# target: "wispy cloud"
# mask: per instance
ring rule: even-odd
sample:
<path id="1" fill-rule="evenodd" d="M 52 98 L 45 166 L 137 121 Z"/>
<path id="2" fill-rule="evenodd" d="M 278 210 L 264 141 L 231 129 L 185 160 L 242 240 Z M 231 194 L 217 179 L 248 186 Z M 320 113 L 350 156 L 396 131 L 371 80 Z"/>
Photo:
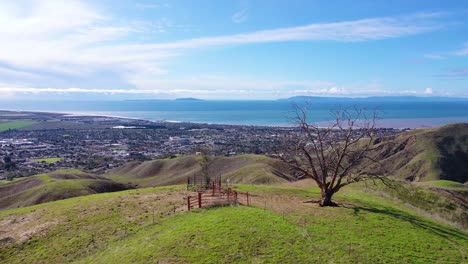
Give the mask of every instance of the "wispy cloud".
<path id="1" fill-rule="evenodd" d="M 300 95 L 319 96 L 335 96 L 362 97 L 376 95 L 434 95 L 432 88 L 428 88 L 421 90 L 408 90 L 398 91 L 385 89 L 372 82 L 366 85 L 350 86 L 339 85 L 335 83 L 326 81 L 275 81 L 241 77 L 209 76 L 199 76 L 198 78 L 192 77 L 180 79 L 167 79 L 147 81 L 144 83 L 138 83 L 139 89 L 84 88 L 74 87 L 57 88 L 55 87 L 35 87 L 24 85 L 16 85 L 0 84 L 0 99 L 2 94 L 10 97 L 14 94 L 94 94 L 117 95 L 140 95 L 169 98 L 183 97 L 188 95 L 206 99 L 218 99 L 227 98 L 244 99 L 261 98 L 268 99 L 283 98 Z"/>
<path id="2" fill-rule="evenodd" d="M 464 49 L 463 47 L 462 49 L 455 52 L 455 55 L 461 56 L 465 56 L 468 55 L 468 43 L 467 41 L 464 45 Z"/>
<path id="3" fill-rule="evenodd" d="M 247 1 L 246 0 L 242 0 L 241 2 L 240 0 L 240 9 L 236 12 L 233 14 L 231 18 L 234 23 L 241 23 L 245 22 L 248 18 L 249 12 L 249 6 Z"/>
<path id="4" fill-rule="evenodd" d="M 152 4 L 144 3 L 137 3 L 134 5 L 138 8 L 145 9 L 156 9 L 161 7 L 161 5 L 160 4 L 150 3 Z"/>
<path id="5" fill-rule="evenodd" d="M 0 6 L 0 62 L 13 68 L 16 72 L 3 69 L 2 74 L 11 76 L 19 74 L 26 78 L 33 78 L 37 75 L 76 75 L 84 77 L 99 72 L 112 72 L 126 83 L 144 91 L 155 91 L 148 88 L 157 86 L 156 90 L 161 89 L 178 91 L 195 90 L 200 92 L 220 87 L 225 90 L 243 90 L 256 89 L 264 91 L 260 87 L 281 90 L 283 86 L 298 87 L 297 90 L 310 89 L 307 85 L 288 82 L 281 83 L 253 80 L 233 81 L 223 85 L 225 80 L 200 80 L 196 78 L 181 80 L 162 80 L 158 77 L 167 73 L 166 64 L 173 56 L 180 56 L 194 49 L 201 49 L 215 46 L 244 45 L 260 43 L 306 41 L 353 42 L 372 41 L 409 36 L 437 30 L 444 26 L 439 19 L 445 14 L 437 13 L 421 13 L 404 16 L 384 17 L 326 23 L 317 23 L 294 27 L 272 29 L 229 35 L 202 37 L 162 43 L 152 42 L 141 44 L 133 39 L 140 34 L 159 34 L 167 23 L 155 29 L 130 23 L 122 25 L 119 19 L 103 13 L 89 2 L 74 0 L 66 1 L 32 1 L 29 5 L 19 4 L 15 1 L 1 1 Z M 241 23 L 247 18 L 248 8 L 243 8 L 232 18 Z M 336 92 L 329 87 L 319 87 L 315 90 L 331 89 L 329 93 Z M 46 92 L 45 88 L 29 88 L 39 92 Z M 67 88 L 61 92 L 84 91 Z M 21 92 L 29 92 L 23 87 Z M 45 82 L 40 86 L 48 86 Z"/>
<path id="6" fill-rule="evenodd" d="M 233 13 L 232 20 L 235 23 L 242 23 L 246 21 L 248 17 L 249 8 L 244 8 L 234 14 Z"/>
<path id="7" fill-rule="evenodd" d="M 438 60 L 444 59 L 447 57 L 440 54 L 425 54 L 427 55 L 422 56 L 427 59 Z"/>
<path id="8" fill-rule="evenodd" d="M 419 34 L 439 29 L 442 27 L 440 23 L 435 23 L 436 13 L 432 14 L 417 14 L 408 16 L 375 18 L 341 22 L 311 24 L 303 26 L 266 30 L 234 35 L 197 38 L 167 43 L 163 43 L 144 45 L 138 46 L 142 49 L 176 49 L 199 48 L 212 46 L 231 45 L 277 42 L 298 41 L 325 41 L 348 42 L 359 42 L 395 38 Z"/>
<path id="9" fill-rule="evenodd" d="M 464 79 L 468 78 L 468 68 L 449 68 L 444 72 L 446 73 L 434 75 L 434 77 L 446 79 Z"/>

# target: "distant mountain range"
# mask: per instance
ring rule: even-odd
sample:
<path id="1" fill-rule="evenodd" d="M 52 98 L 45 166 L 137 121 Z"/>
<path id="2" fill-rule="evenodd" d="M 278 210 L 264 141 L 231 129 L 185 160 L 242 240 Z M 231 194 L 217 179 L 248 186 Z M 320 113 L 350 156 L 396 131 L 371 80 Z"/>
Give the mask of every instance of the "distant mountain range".
<path id="1" fill-rule="evenodd" d="M 415 96 L 383 96 L 361 97 L 352 98 L 350 97 L 331 97 L 309 96 L 296 96 L 288 98 L 282 99 L 277 100 L 292 101 L 334 101 L 338 101 L 342 102 L 347 101 L 387 101 L 385 102 L 392 101 L 402 102 L 407 101 L 468 101 L 468 98 L 458 97 L 451 97 L 429 96 L 425 97 Z"/>
<path id="2" fill-rule="evenodd" d="M 316 101 L 325 102 L 361 102 L 365 101 L 380 102 L 412 102 L 416 101 L 421 102 L 432 102 L 436 101 L 440 102 L 455 101 L 468 101 L 468 97 L 453 97 L 431 96 L 382 96 L 360 97 L 333 97 L 311 96 L 295 96 L 287 98 L 277 99 L 277 101 L 311 101 L 318 102 Z M 168 99 L 141 99 L 123 100 L 126 101 L 185 101 L 189 102 L 200 101 L 219 101 L 217 100 L 206 100 L 197 98 L 189 97 L 184 98 Z M 224 99 L 228 101 L 230 99 Z"/>

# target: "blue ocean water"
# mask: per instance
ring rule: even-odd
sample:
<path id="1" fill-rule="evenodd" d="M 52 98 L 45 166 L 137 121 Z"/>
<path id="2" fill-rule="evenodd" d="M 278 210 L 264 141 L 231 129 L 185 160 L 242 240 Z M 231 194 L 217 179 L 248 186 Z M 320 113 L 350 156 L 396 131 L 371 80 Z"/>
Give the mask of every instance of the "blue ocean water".
<path id="1" fill-rule="evenodd" d="M 259 125 L 290 125 L 290 118 L 293 108 L 292 101 L 282 100 L 258 101 L 183 101 L 172 100 L 136 101 L 20 101 L 2 100 L 0 104 L 0 110 L 44 111 L 80 114 L 94 114 L 146 119 L 157 121 L 171 121 L 226 124 Z M 357 106 L 372 109 L 379 109 L 381 119 L 409 121 L 416 119 L 427 120 L 428 124 L 434 119 L 440 124 L 454 122 L 468 122 L 468 100 L 454 101 L 379 101 L 361 100 L 357 99 L 352 101 L 337 102 L 333 101 L 324 101 L 312 102 L 310 116 L 313 121 L 325 121 L 331 119 L 330 110 L 345 107 Z"/>

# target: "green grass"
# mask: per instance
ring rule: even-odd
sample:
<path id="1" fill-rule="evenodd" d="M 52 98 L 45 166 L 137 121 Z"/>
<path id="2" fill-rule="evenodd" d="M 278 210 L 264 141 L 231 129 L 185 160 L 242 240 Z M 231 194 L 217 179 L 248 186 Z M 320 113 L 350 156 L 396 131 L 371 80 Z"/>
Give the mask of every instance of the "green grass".
<path id="1" fill-rule="evenodd" d="M 468 227 L 468 212 L 464 209 L 464 205 L 459 201 L 464 199 L 468 191 L 466 186 L 445 180 L 441 180 L 439 181 L 434 181 L 414 183 L 396 182 L 395 184 L 395 188 L 390 188 L 379 184 L 376 186 L 371 186 L 372 189 L 377 191 L 376 194 L 383 194 L 403 204 L 416 208 L 426 214 L 430 215 L 448 223 L 466 230 Z M 441 185 L 445 187 L 434 187 Z"/>
<path id="2" fill-rule="evenodd" d="M 42 162 L 47 163 L 53 163 L 63 160 L 63 158 L 57 157 L 49 157 L 51 158 L 46 158 L 36 159 L 35 162 L 40 163 Z"/>
<path id="3" fill-rule="evenodd" d="M 23 178 L 15 178 L 11 180 L 0 180 L 0 186 L 3 185 L 15 182 L 21 180 L 25 179 Z"/>
<path id="4" fill-rule="evenodd" d="M 21 207 L 79 196 L 89 195 L 97 193 L 117 191 L 123 190 L 131 188 L 130 186 L 102 178 L 93 178 L 91 175 L 75 169 L 64 169 L 48 173 L 40 174 L 29 177 L 20 178 L 16 180 L 4 184 L 0 183 L 0 210 L 4 210 L 14 208 Z M 7 189 L 16 190 L 11 192 Z"/>
<path id="5" fill-rule="evenodd" d="M 12 121 L 0 124 L 0 131 L 4 131 L 10 129 L 17 129 L 26 127 L 38 123 L 38 122 L 31 120 L 19 120 L 17 121 Z"/>
<path id="6" fill-rule="evenodd" d="M 332 208 L 322 208 L 312 203 L 303 202 L 318 199 L 319 193 L 316 188 L 302 189 L 302 188 L 241 185 L 236 189 L 251 192 L 253 207 L 224 207 L 174 213 L 174 209 L 184 209 L 184 186 L 173 186 L 157 188 L 150 188 L 80 197 L 39 205 L 0 212 L 0 222 L 9 220 L 9 230 L 21 229 L 25 233 L 36 225 L 52 224 L 26 242 L 0 246 L 0 262 L 11 263 L 47 262 L 52 263 L 76 262 L 81 263 L 205 263 L 462 263 L 467 260 L 468 236 L 463 232 L 419 215 L 402 205 L 391 200 L 363 191 L 359 186 L 345 189 L 335 198 L 343 206 Z M 23 219 L 31 219 L 31 225 L 22 225 Z"/>
<path id="7" fill-rule="evenodd" d="M 105 250 L 78 261 L 82 263 L 150 263 L 156 260 L 164 262 L 201 263 L 223 263 L 248 262 L 293 263 L 302 263 L 308 260 L 312 249 L 311 245 L 302 234 L 302 229 L 296 225 L 283 220 L 281 216 L 270 212 L 255 208 L 239 207 L 227 207 L 215 209 L 182 213 L 169 217 L 156 226 L 150 226 L 144 230 L 124 240 L 114 242 Z"/>
<path id="8" fill-rule="evenodd" d="M 438 180 L 436 181 L 432 181 L 424 182 L 424 184 L 429 184 L 427 185 L 437 187 L 456 188 L 467 188 L 468 190 L 468 186 L 466 186 L 460 183 L 452 181 L 446 180 Z"/>

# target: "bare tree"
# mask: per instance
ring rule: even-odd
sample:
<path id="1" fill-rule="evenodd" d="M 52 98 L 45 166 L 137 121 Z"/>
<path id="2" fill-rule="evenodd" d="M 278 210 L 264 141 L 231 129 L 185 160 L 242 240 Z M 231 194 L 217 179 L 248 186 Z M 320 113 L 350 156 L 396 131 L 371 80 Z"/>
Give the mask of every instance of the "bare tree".
<path id="1" fill-rule="evenodd" d="M 211 151 L 212 150 L 208 147 L 201 147 L 203 148 L 199 148 L 197 152 L 200 153 L 199 164 L 200 162 L 200 171 L 202 179 L 199 180 L 199 184 L 201 184 L 201 187 L 205 188 L 205 187 L 209 186 L 211 178 L 213 173 L 211 163 L 212 160 L 210 155 Z"/>
<path id="2" fill-rule="evenodd" d="M 385 181 L 385 176 L 370 173 L 368 169 L 379 162 L 371 155 L 376 129 L 377 111 L 368 111 L 362 108 L 342 109 L 331 111 L 334 119 L 322 126 L 308 121 L 309 109 L 309 104 L 302 107 L 296 105 L 294 121 L 298 128 L 297 133 L 292 133 L 286 137 L 277 156 L 292 168 L 299 177 L 309 177 L 313 179 L 321 191 L 320 206 L 332 206 L 336 204 L 332 201 L 332 196 L 345 186 L 359 181 L 379 179 Z"/>

